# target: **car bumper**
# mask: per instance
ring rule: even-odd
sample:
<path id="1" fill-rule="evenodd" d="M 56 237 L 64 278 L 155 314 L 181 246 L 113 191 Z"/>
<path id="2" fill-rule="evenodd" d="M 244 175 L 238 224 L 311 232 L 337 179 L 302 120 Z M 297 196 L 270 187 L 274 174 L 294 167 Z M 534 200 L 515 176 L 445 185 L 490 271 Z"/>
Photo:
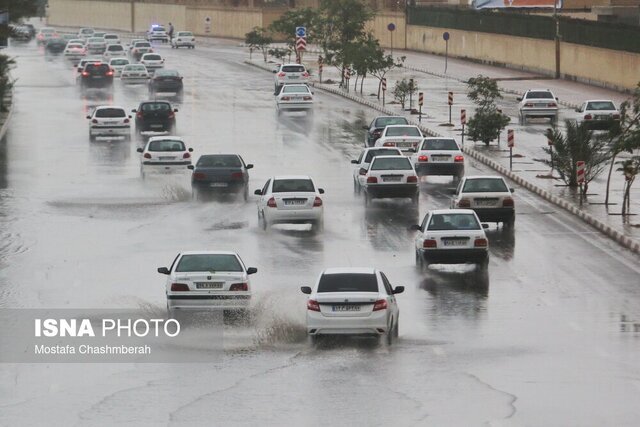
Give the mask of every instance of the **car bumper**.
<path id="1" fill-rule="evenodd" d="M 484 262 L 488 259 L 489 254 L 487 249 L 478 248 L 472 248 L 468 249 L 420 249 L 419 254 L 423 260 L 430 263 L 443 264 L 459 264 L 472 263 L 476 264 Z"/>
<path id="2" fill-rule="evenodd" d="M 578 123 L 583 124 L 589 129 L 596 130 L 607 130 L 611 129 L 615 125 L 619 125 L 619 120 L 614 120 L 586 120 Z"/>
<path id="3" fill-rule="evenodd" d="M 242 182 L 222 182 L 196 181 L 192 181 L 192 188 L 204 192 L 236 193 L 244 190 L 247 186 Z"/>
<path id="4" fill-rule="evenodd" d="M 185 41 L 174 41 L 173 44 L 178 47 L 182 47 L 189 46 L 187 47 L 195 46 L 195 42 Z"/>
<path id="5" fill-rule="evenodd" d="M 201 294 L 193 292 L 182 292 L 178 293 L 167 293 L 167 307 L 171 310 L 239 310 L 246 309 L 250 306 L 251 300 L 251 295 L 244 291 L 241 295 L 232 293 L 228 295 L 214 294 Z"/>
<path id="6" fill-rule="evenodd" d="M 558 116 L 558 109 L 540 109 L 534 108 L 532 109 L 520 109 L 520 115 L 528 117 L 554 117 L 554 118 Z"/>
<path id="7" fill-rule="evenodd" d="M 270 224 L 285 223 L 309 223 L 322 220 L 323 216 L 323 208 L 280 210 L 276 208 L 267 208 L 264 212 L 265 218 Z"/>
<path id="8" fill-rule="evenodd" d="M 156 92 L 180 92 L 184 89 L 182 85 L 154 85 L 156 86 L 151 86 L 150 89 Z"/>
<path id="9" fill-rule="evenodd" d="M 387 310 L 372 312 L 369 316 L 363 317 L 331 317 L 325 316 L 321 313 L 313 311 L 307 311 L 307 333 L 311 335 L 380 335 L 386 333 L 388 330 Z"/>
<path id="10" fill-rule="evenodd" d="M 149 82 L 147 77 L 131 77 L 121 76 L 121 80 L 123 83 L 132 84 L 141 84 Z"/>
<path id="11" fill-rule="evenodd" d="M 190 162 L 154 162 L 151 161 L 147 162 L 143 162 L 141 166 L 141 170 L 146 174 L 161 174 L 184 173 L 191 170 L 186 167 L 192 164 Z"/>
<path id="12" fill-rule="evenodd" d="M 108 135 L 125 136 L 129 136 L 131 132 L 130 126 L 121 126 L 109 127 L 106 126 L 102 127 L 90 127 L 90 134 L 93 136 L 103 136 Z"/>
<path id="13" fill-rule="evenodd" d="M 278 109 L 282 110 L 291 111 L 305 111 L 313 108 L 313 102 L 278 102 L 277 105 Z"/>
<path id="14" fill-rule="evenodd" d="M 515 210 L 512 208 L 473 208 L 481 222 L 503 222 L 509 220 L 515 216 Z"/>
<path id="15" fill-rule="evenodd" d="M 434 163 L 418 163 L 414 166 L 418 175 L 445 175 L 462 176 L 464 173 L 464 163 Z"/>
<path id="16" fill-rule="evenodd" d="M 364 189 L 369 196 L 375 198 L 403 198 L 414 197 L 419 191 L 418 184 L 367 184 Z"/>

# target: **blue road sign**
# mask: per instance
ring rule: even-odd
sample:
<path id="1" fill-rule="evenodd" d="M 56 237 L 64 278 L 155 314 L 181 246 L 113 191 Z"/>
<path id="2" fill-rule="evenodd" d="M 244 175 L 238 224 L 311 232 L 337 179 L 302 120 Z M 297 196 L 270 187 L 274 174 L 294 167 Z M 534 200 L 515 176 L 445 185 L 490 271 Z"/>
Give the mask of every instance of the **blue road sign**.
<path id="1" fill-rule="evenodd" d="M 297 37 L 306 37 L 306 27 L 296 27 L 295 33 Z"/>
<path id="2" fill-rule="evenodd" d="M 449 32 L 444 32 L 443 35 L 443 39 L 446 41 L 448 41 L 450 37 L 450 36 Z"/>
<path id="3" fill-rule="evenodd" d="M 388 31 L 394 31 L 396 28 L 395 24 L 393 23 L 389 23 L 387 27 Z"/>

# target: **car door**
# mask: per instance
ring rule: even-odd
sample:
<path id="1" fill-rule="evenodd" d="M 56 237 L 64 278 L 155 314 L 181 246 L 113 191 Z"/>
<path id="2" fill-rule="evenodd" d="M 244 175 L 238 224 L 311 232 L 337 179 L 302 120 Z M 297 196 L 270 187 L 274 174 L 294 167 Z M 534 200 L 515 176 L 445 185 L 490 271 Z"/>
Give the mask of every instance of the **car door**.
<path id="1" fill-rule="evenodd" d="M 393 318 L 395 322 L 398 318 L 399 310 L 397 304 L 395 296 L 393 293 L 393 289 L 388 279 L 384 273 L 380 271 L 380 274 L 386 294 L 387 294 L 386 298 L 388 304 L 391 309 L 390 311 Z"/>
<path id="2" fill-rule="evenodd" d="M 463 178 L 459 183 L 451 200 L 450 207 L 450 208 L 454 209 L 457 207 L 457 203 L 460 197 L 461 189 L 463 188 L 465 181 L 466 183 L 466 178 Z"/>
<path id="3" fill-rule="evenodd" d="M 416 234 L 415 241 L 415 246 L 416 250 L 422 248 L 423 242 L 425 238 L 425 235 L 430 216 L 430 212 L 427 212 L 424 217 L 422 222 L 420 226 L 420 228 Z"/>
<path id="4" fill-rule="evenodd" d="M 258 202 L 258 206 L 259 212 L 263 213 L 270 196 L 268 192 L 270 189 L 271 179 L 268 179 L 261 191 L 261 195 Z"/>
<path id="5" fill-rule="evenodd" d="M 358 184 L 360 184 L 359 171 L 362 166 L 362 162 L 365 157 L 366 150 L 365 150 L 363 151 L 362 151 L 357 160 L 357 163 L 355 168 L 353 172 L 354 181 L 358 182 Z"/>

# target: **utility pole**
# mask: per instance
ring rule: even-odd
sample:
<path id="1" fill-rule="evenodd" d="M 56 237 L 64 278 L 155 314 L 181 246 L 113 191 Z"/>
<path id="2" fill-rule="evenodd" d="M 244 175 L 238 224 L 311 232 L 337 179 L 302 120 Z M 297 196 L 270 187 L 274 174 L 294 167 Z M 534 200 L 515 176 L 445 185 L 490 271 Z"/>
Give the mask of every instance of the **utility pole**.
<path id="1" fill-rule="evenodd" d="M 553 15 L 555 26 L 555 35 L 554 39 L 555 45 L 555 78 L 558 79 L 560 78 L 560 37 L 559 18 L 557 12 L 557 4 L 558 0 L 554 0 Z"/>

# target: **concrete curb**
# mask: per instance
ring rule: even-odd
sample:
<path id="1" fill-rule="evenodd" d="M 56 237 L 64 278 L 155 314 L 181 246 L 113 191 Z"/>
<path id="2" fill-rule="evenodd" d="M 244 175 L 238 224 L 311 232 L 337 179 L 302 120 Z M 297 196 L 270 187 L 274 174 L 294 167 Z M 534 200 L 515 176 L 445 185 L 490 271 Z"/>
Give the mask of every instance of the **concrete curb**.
<path id="1" fill-rule="evenodd" d="M 506 177 L 549 202 L 580 218 L 587 224 L 593 227 L 622 246 L 628 249 L 633 253 L 640 254 L 640 242 L 635 240 L 592 216 L 588 213 L 583 211 L 577 206 L 541 188 L 510 171 L 506 168 L 483 154 L 469 147 L 464 147 L 464 152 L 468 154 L 472 157 Z M 314 82 L 313 86 L 323 91 L 337 95 L 374 109 L 384 114 L 391 115 L 397 115 L 397 113 L 378 104 L 343 91 L 326 85 Z M 433 136 L 443 136 L 432 130 L 424 127 L 411 120 L 410 123 L 419 126 L 424 133 Z M 266 71 L 272 70 L 268 67 L 248 61 L 244 61 L 245 63 Z"/>
<path id="2" fill-rule="evenodd" d="M 14 99 L 13 94 L 13 90 L 11 90 L 8 96 L 10 102 L 9 106 L 9 110 L 1 127 L 0 128 L 0 140 L 2 140 L 5 136 L 13 113 Z"/>

